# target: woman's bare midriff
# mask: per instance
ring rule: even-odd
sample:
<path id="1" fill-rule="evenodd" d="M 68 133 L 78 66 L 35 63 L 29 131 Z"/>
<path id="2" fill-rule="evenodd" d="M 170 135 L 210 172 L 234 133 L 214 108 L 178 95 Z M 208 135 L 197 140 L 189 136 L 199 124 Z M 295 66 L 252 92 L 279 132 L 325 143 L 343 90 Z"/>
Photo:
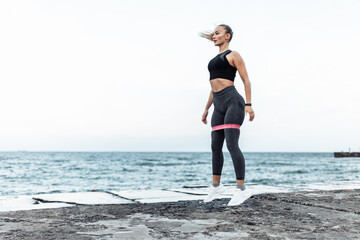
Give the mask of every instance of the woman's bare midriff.
<path id="1" fill-rule="evenodd" d="M 211 87 L 213 92 L 217 92 L 220 91 L 225 88 L 230 86 L 234 86 L 234 82 L 230 80 L 221 78 L 217 78 L 210 80 Z"/>

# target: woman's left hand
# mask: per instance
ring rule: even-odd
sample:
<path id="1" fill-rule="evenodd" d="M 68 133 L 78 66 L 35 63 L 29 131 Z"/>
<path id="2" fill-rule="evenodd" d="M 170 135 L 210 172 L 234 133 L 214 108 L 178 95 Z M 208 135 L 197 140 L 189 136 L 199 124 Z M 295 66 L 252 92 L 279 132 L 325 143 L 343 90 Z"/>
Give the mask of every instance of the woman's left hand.
<path id="1" fill-rule="evenodd" d="M 255 115 L 253 110 L 251 106 L 245 106 L 245 114 L 247 114 L 248 113 L 250 117 L 249 116 L 249 121 L 253 121 Z"/>

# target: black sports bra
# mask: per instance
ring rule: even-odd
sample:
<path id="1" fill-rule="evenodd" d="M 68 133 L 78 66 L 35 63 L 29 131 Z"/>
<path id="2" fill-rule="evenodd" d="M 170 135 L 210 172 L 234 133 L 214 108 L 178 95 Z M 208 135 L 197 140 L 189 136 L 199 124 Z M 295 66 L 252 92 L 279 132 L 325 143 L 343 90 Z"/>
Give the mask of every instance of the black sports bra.
<path id="1" fill-rule="evenodd" d="M 237 69 L 229 64 L 228 59 L 227 61 L 226 55 L 232 51 L 230 50 L 226 50 L 226 51 L 216 56 L 210 61 L 208 65 L 208 69 L 210 73 L 210 80 L 217 78 L 224 78 L 229 80 L 234 81 L 236 74 Z"/>

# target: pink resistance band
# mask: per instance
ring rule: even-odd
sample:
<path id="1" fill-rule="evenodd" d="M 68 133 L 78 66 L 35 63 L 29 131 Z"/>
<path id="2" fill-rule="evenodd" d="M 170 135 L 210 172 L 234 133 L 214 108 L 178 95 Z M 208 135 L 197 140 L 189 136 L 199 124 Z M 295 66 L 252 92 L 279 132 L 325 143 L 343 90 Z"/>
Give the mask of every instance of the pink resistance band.
<path id="1" fill-rule="evenodd" d="M 213 131 L 229 128 L 233 128 L 240 129 L 240 125 L 236 124 L 222 124 L 224 125 L 219 125 L 212 127 L 212 131 Z"/>

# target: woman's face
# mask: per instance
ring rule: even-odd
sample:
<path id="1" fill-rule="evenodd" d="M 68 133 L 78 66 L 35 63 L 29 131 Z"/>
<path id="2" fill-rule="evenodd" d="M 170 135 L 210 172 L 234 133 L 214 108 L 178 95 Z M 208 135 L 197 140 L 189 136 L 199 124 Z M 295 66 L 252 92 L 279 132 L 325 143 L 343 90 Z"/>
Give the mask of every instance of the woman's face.
<path id="1" fill-rule="evenodd" d="M 219 26 L 215 28 L 213 33 L 212 35 L 212 39 L 214 43 L 215 46 L 218 46 L 224 44 L 230 38 L 230 34 L 226 34 L 226 31 L 224 27 L 223 26 Z"/>

